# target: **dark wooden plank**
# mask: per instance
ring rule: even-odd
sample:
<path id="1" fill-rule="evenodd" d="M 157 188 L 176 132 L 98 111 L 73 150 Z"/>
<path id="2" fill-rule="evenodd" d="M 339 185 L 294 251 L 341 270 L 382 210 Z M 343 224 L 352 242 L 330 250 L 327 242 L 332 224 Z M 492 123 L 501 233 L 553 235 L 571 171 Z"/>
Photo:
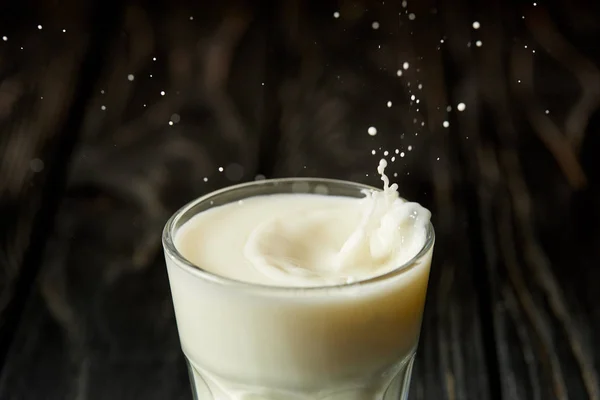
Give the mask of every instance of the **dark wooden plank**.
<path id="1" fill-rule="evenodd" d="M 0 399 L 17 398 L 189 398 L 187 379 L 178 343 L 158 237 L 164 219 L 185 200 L 239 179 L 251 179 L 257 171 L 271 176 L 314 175 L 337 177 L 378 184 L 373 171 L 382 151 L 399 152 L 390 169 L 407 197 L 423 202 L 434 211 L 438 239 L 421 342 L 411 396 L 418 399 L 555 398 L 597 398 L 598 302 L 593 290 L 599 274 L 594 262 L 598 247 L 598 169 L 595 157 L 599 139 L 581 133 L 580 123 L 589 119 L 585 112 L 565 112 L 579 93 L 569 81 L 573 75 L 543 55 L 539 25 L 519 26 L 520 10 L 506 5 L 479 10 L 459 1 L 434 4 L 422 1 L 406 10 L 399 4 L 385 4 L 285 2 L 280 11 L 281 23 L 275 30 L 280 64 L 269 67 L 283 75 L 284 85 L 272 87 L 264 65 L 266 20 L 242 7 L 198 5 L 191 9 L 141 3 L 126 7 L 122 37 L 114 42 L 114 53 L 85 117 L 82 146 L 78 149 L 69 187 L 36 290 L 31 298 L 0 382 Z M 265 92 L 281 99 L 280 141 L 276 130 L 260 135 L 272 122 L 261 109 Z M 531 99 L 522 32 L 532 31 L 526 40 L 536 44 L 536 98 Z M 595 35 L 594 24 L 583 24 L 580 31 L 566 33 L 595 64 L 593 45 L 582 40 Z M 543 118 L 548 107 L 551 122 L 564 129 L 569 140 L 556 142 L 555 127 Z M 586 92 L 593 94 L 594 71 L 584 65 Z M 567 17 L 583 15 L 573 7 L 556 21 L 570 27 Z M 464 113 L 446 112 L 460 102 L 468 104 Z M 366 132 L 371 125 L 379 130 L 373 138 Z M 447 78 L 457 84 L 447 93 Z M 599 123 L 594 113 L 589 132 Z M 471 22 L 482 22 L 476 33 Z M 527 14 L 535 22 L 544 18 Z"/>
<path id="2" fill-rule="evenodd" d="M 185 364 L 180 350 L 160 241 L 161 229 L 169 215 L 184 203 L 215 188 L 243 180 L 254 179 L 257 172 L 259 135 L 264 119 L 262 88 L 265 80 L 265 25 L 261 15 L 235 1 L 210 5 L 202 1 L 185 8 L 166 2 L 133 2 L 124 6 L 121 33 L 110 45 L 112 51 L 87 110 L 68 185 L 34 294 L 30 299 L 0 382 L 0 399 L 187 399 L 191 397 Z"/>
<path id="3" fill-rule="evenodd" d="M 50 183 L 60 177 L 62 158 L 70 144 L 70 135 L 63 130 L 70 124 L 68 116 L 75 99 L 85 51 L 89 43 L 88 26 L 92 12 L 89 6 L 76 1 L 70 1 L 61 5 L 40 1 L 25 2 L 3 2 L 0 6 L 0 129 L 0 266 L 0 361 L 2 361 L 13 335 L 15 324 L 22 309 L 21 294 L 25 295 L 35 273 L 36 253 L 44 241 L 44 229 L 51 215 L 51 209 L 55 204 L 53 193 L 58 190 L 59 182 Z M 24 264 L 32 264 L 33 269 L 23 268 Z"/>
<path id="4" fill-rule="evenodd" d="M 457 128 L 470 137 L 461 144 L 471 179 L 475 183 L 474 208 L 478 213 L 479 245 L 482 249 L 481 264 L 488 270 L 491 301 L 489 311 L 495 333 L 500 397 L 506 399 L 598 399 L 600 395 L 599 376 L 599 304 L 596 288 L 600 273 L 597 267 L 598 241 L 598 140 L 593 138 L 599 122 L 600 88 L 599 57 L 594 47 L 600 31 L 585 21 L 598 19 L 597 8 L 579 8 L 576 2 L 555 4 L 555 10 L 547 3 L 518 9 L 497 1 L 484 4 L 488 12 L 468 11 L 456 3 L 453 8 L 462 18 L 449 21 L 448 28 L 454 42 L 448 44 L 455 70 L 465 72 L 455 88 L 455 97 L 470 104 L 466 112 L 457 116 Z M 464 50 L 464 42 L 481 39 L 484 44 L 476 55 Z M 456 32 L 476 19 L 482 26 L 478 32 Z"/>
<path id="5" fill-rule="evenodd" d="M 390 170 L 403 195 L 427 205 L 433 212 L 437 238 L 422 334 L 411 389 L 411 399 L 486 399 L 491 397 L 486 354 L 484 347 L 474 269 L 479 268 L 472 259 L 467 220 L 468 209 L 462 198 L 464 183 L 461 163 L 454 151 L 456 137 L 448 137 L 446 105 L 450 104 L 446 93 L 442 57 L 438 49 L 443 21 L 437 12 L 433 12 L 434 4 L 426 1 L 410 2 L 407 9 L 399 2 L 342 2 L 339 9 L 334 2 L 318 6 L 299 1 L 286 3 L 280 28 L 292 58 L 299 61 L 289 70 L 280 92 L 282 100 L 282 135 L 278 150 L 280 157 L 276 169 L 277 175 L 313 175 L 350 179 L 380 186 L 375 170 L 379 159 L 389 151 Z M 378 133 L 371 137 L 367 130 L 373 125 Z"/>

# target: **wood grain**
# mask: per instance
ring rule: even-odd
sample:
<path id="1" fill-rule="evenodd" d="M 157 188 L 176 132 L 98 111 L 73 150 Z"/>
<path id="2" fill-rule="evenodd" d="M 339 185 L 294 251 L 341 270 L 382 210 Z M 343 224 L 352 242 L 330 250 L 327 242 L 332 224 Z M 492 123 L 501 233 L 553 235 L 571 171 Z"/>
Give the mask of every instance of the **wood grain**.
<path id="1" fill-rule="evenodd" d="M 253 179 L 257 172 L 258 145 L 264 116 L 261 91 L 264 74 L 266 40 L 260 15 L 238 3 L 170 9 L 167 3 L 154 4 L 133 2 L 124 7 L 119 35 L 110 41 L 111 53 L 86 110 L 67 188 L 48 247 L 37 284 L 17 333 L 0 382 L 0 399 L 176 399 L 191 398 L 186 368 L 180 349 L 160 243 L 160 234 L 167 217 L 184 203 L 215 188 L 243 180 Z"/>
<path id="2" fill-rule="evenodd" d="M 86 47 L 89 43 L 89 33 L 86 26 L 91 16 L 91 10 L 77 2 L 70 1 L 63 5 L 68 11 L 48 2 L 33 2 L 27 4 L 23 2 L 12 2 L 0 4 L 0 38 L 0 127 L 0 233 L 0 360 L 4 356 L 11 339 L 21 306 L 18 299 L 21 289 L 28 289 L 27 285 L 31 283 L 31 271 L 23 271 L 28 258 L 35 258 L 41 243 L 33 237 L 35 228 L 43 225 L 45 207 L 51 203 L 52 189 L 48 186 L 56 173 L 60 163 L 59 157 L 65 146 L 62 130 L 68 124 L 69 116 L 76 94 L 78 79 Z"/>
<path id="3" fill-rule="evenodd" d="M 469 98 L 479 106 L 459 116 L 458 128 L 469 134 L 469 141 L 461 143 L 470 177 L 475 184 L 482 262 L 488 272 L 491 301 L 490 306 L 498 365 L 499 397 L 507 399 L 597 399 L 599 395 L 597 334 L 598 321 L 597 302 L 589 282 L 597 282 L 599 273 L 594 261 L 597 255 L 598 231 L 585 226 L 597 225 L 597 213 L 575 210 L 584 205 L 588 208 L 598 200 L 597 168 L 589 158 L 599 144 L 587 138 L 598 127 L 598 58 L 582 49 L 598 32 L 588 37 L 572 30 L 578 25 L 570 21 L 571 32 L 560 32 L 557 27 L 564 14 L 551 14 L 552 6 L 511 8 L 500 2 L 487 5 L 487 12 L 473 10 L 473 19 L 478 19 L 483 27 L 476 34 L 484 44 L 478 54 L 460 51 L 460 43 L 450 50 L 455 70 L 474 70 L 457 83 L 455 90 L 458 98 Z M 449 20 L 448 31 L 469 23 L 467 9 L 454 9 L 465 18 Z M 468 40 L 469 35 L 455 36 L 456 43 Z M 565 37 L 580 34 L 575 45 Z M 578 15 L 577 7 L 572 4 L 570 11 Z M 582 151 L 582 143 L 593 146 Z M 501 40 L 511 36 L 512 41 Z"/>

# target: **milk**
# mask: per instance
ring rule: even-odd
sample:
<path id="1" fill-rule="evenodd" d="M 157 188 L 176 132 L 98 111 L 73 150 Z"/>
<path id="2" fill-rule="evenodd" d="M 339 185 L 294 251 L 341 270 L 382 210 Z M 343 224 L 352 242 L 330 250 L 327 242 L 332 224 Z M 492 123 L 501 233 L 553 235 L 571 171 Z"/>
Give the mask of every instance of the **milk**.
<path id="1" fill-rule="evenodd" d="M 356 400 L 399 399 L 392 389 L 408 378 L 418 340 L 433 247 L 422 250 L 429 236 L 429 212 L 417 204 L 399 199 L 395 185 L 390 185 L 384 173 L 385 162 L 378 168 L 384 182 L 384 191 L 368 191 L 363 199 L 302 193 L 273 194 L 246 198 L 204 211 L 191 218 L 175 233 L 174 246 L 189 262 L 222 279 L 204 279 L 188 268 L 181 268 L 174 257 L 167 256 L 167 266 L 182 348 L 190 364 L 198 399 L 237 400 Z M 411 262 L 420 253 L 418 259 L 399 273 L 397 268 Z"/>

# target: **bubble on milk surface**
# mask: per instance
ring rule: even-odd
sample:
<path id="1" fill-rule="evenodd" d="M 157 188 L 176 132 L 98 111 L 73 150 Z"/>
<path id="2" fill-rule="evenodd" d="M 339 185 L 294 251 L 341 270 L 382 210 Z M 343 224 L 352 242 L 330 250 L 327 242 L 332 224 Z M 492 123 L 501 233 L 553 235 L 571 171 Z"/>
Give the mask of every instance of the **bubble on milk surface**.
<path id="1" fill-rule="evenodd" d="M 314 193 L 316 194 L 323 195 L 328 195 L 329 193 L 329 189 L 326 185 L 322 184 L 317 184 L 314 189 Z"/>
<path id="2" fill-rule="evenodd" d="M 293 182 L 291 186 L 292 192 L 295 193 L 309 193 L 310 191 L 310 186 L 308 182 L 303 181 L 299 181 L 297 182 Z"/>

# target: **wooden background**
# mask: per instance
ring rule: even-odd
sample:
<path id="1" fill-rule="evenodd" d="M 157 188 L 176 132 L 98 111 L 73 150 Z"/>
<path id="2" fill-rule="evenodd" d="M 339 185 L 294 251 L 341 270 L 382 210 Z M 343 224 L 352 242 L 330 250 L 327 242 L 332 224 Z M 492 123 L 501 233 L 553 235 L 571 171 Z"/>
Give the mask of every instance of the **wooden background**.
<path id="1" fill-rule="evenodd" d="M 600 161 L 600 3 L 562 0 L 527 2 L 452 0 L 228 1 L 218 2 L 25 0 L 0 2 L 0 400 L 191 399 L 187 375 L 180 350 L 160 243 L 160 231 L 168 216 L 188 200 L 223 186 L 264 176 L 312 176 L 335 177 L 376 184 L 375 165 L 386 149 L 397 157 L 390 168 L 404 195 L 432 209 L 438 237 L 422 335 L 410 399 L 600 399 L 600 266 Z M 366 132 L 371 125 L 379 130 L 375 137 Z"/>

